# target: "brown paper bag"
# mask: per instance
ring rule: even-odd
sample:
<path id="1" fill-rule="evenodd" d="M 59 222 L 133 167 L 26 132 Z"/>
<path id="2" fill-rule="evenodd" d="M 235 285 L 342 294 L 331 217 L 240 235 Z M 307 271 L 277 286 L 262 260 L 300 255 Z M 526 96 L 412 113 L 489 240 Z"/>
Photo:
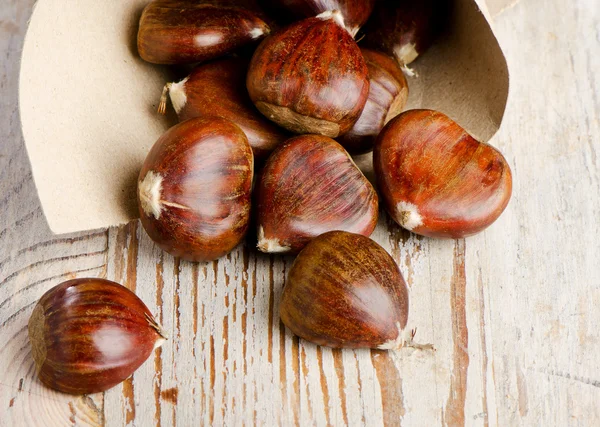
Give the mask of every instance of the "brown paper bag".
<path id="1" fill-rule="evenodd" d="M 135 190 L 138 172 L 147 153 L 155 141 L 175 121 L 155 114 L 163 84 L 170 79 L 167 69 L 146 63 L 139 58 L 135 44 L 138 19 L 148 0 L 105 0 L 101 2 L 74 2 L 70 0 L 38 0 L 27 33 L 23 51 L 20 80 L 20 108 L 23 133 L 41 203 L 51 230 L 57 234 L 120 225 L 137 217 Z M 432 108 L 448 114 L 480 140 L 489 141 L 501 125 L 508 94 L 508 72 L 505 59 L 489 24 L 490 16 L 483 0 L 456 0 L 450 33 L 412 64 L 420 77 L 409 80 L 411 94 L 407 108 Z M 496 12 L 515 0 L 488 0 Z"/>

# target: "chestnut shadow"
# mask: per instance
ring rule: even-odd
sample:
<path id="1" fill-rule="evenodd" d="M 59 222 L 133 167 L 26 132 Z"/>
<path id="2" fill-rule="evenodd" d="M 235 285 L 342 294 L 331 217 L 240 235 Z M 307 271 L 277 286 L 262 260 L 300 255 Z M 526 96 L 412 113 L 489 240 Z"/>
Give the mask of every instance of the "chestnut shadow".
<path id="1" fill-rule="evenodd" d="M 130 18 L 126 25 L 127 27 L 126 31 L 128 42 L 128 49 L 132 60 L 142 67 L 148 67 L 159 71 L 165 78 L 165 83 L 173 81 L 179 81 L 189 74 L 191 67 L 186 65 L 180 66 L 167 66 L 148 63 L 139 56 L 137 45 L 137 36 L 139 29 L 139 22 L 145 6 L 140 6 L 130 16 Z M 156 94 L 156 101 L 148 106 L 148 112 L 156 116 L 158 120 L 162 121 L 167 129 L 178 123 L 177 115 L 172 108 L 167 108 L 167 115 L 162 115 L 157 113 L 161 94 L 160 92 Z"/>
<path id="2" fill-rule="evenodd" d="M 139 26 L 139 22 L 143 11 L 146 6 L 141 6 L 135 10 L 135 12 L 130 15 L 130 19 L 127 25 L 127 33 L 129 42 L 128 46 L 130 52 L 132 56 L 139 58 L 137 46 L 137 37 Z"/>
<path id="3" fill-rule="evenodd" d="M 119 208 L 125 212 L 130 218 L 138 218 L 139 214 L 137 204 L 137 184 L 139 173 L 141 169 L 141 164 L 140 167 L 129 172 L 124 182 L 123 188 L 120 189 L 118 200 Z"/>

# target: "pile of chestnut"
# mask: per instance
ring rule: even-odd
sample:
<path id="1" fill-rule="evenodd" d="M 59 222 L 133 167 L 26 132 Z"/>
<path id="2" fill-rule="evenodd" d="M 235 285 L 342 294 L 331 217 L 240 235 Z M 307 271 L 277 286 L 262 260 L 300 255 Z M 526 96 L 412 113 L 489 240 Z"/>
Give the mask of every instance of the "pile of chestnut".
<path id="1" fill-rule="evenodd" d="M 260 252 L 298 254 L 284 288 L 280 309 L 282 322 L 295 334 L 314 343 L 335 347 L 397 349 L 412 338 L 407 328 L 408 290 L 396 262 L 383 248 L 369 238 L 377 223 L 380 200 L 388 214 L 401 226 L 419 235 L 458 239 L 479 232 L 495 221 L 505 208 L 511 195 L 511 171 L 501 152 L 476 140 L 444 113 L 428 110 L 404 110 L 409 91 L 404 72 L 412 75 L 409 65 L 431 44 L 447 12 L 437 0 L 264 0 L 260 6 L 252 0 L 203 1 L 191 0 L 153 0 L 142 13 L 138 36 L 139 55 L 153 64 L 195 64 L 188 77 L 165 85 L 158 112 L 165 113 L 169 98 L 180 122 L 160 137 L 147 156 L 139 176 L 137 193 L 142 226 L 153 240 L 168 253 L 192 261 L 211 261 L 228 254 L 244 239 L 254 220 Z M 93 308 L 104 282 L 96 279 L 95 285 L 72 283 L 66 288 L 55 288 L 42 298 L 30 323 L 30 335 L 37 338 L 34 355 L 47 384 L 67 392 L 99 391 L 116 383 L 98 380 L 103 364 L 88 383 L 105 385 L 82 389 L 47 373 L 43 366 L 54 345 L 47 325 L 54 324 L 52 307 L 64 299 Z M 122 325 L 120 335 L 134 334 L 145 352 L 142 361 L 165 335 L 139 300 L 135 324 L 141 327 L 137 335 Z M 356 165 L 351 156 L 372 152 L 377 191 Z M 139 367 L 138 358 L 119 373 L 119 382 Z M 86 310 L 71 307 L 72 318 Z M 118 284 L 105 283 L 112 291 Z"/>

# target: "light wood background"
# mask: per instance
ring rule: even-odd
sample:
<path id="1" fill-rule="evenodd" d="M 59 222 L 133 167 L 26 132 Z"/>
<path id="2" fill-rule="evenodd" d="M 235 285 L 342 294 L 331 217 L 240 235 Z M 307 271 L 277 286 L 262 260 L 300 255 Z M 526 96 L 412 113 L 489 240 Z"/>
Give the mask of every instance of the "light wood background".
<path id="1" fill-rule="evenodd" d="M 495 27 L 512 71 L 508 112 L 494 144 L 503 151 L 514 171 L 514 194 L 506 213 L 486 232 L 466 240 L 442 241 L 420 238 L 404 233 L 384 218 L 373 237 L 396 258 L 411 288 L 410 324 L 418 329 L 417 340 L 436 344 L 437 353 L 404 351 L 398 358 L 381 351 L 342 351 L 316 347 L 292 337 L 278 321 L 278 301 L 291 260 L 261 255 L 242 247 L 218 262 L 197 265 L 178 261 L 156 249 L 137 222 L 119 228 L 55 237 L 48 230 L 38 201 L 21 134 L 17 104 L 19 54 L 34 0 L 0 0 L 0 426 L 132 425 L 139 426 L 242 425 L 360 425 L 379 426 L 487 425 L 584 426 L 600 425 L 600 146 L 600 8 L 597 0 L 523 0 L 496 18 Z M 106 393 L 83 397 L 66 396 L 44 388 L 36 379 L 25 327 L 34 304 L 47 289 L 70 277 L 101 276 L 126 284 L 146 302 L 172 337 L 128 380 Z"/>

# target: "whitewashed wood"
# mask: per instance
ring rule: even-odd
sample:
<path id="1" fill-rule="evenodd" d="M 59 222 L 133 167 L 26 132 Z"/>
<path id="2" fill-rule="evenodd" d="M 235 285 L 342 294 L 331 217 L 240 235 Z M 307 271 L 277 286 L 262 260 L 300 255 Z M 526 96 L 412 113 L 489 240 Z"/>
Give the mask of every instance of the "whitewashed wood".
<path id="1" fill-rule="evenodd" d="M 124 227 L 69 236 L 51 236 L 40 210 L 19 128 L 16 100 L 19 50 L 33 1 L 9 0 L 0 6 L 0 203 L 0 342 L 0 426 L 122 425 L 148 426 L 155 425 L 393 425 L 599 425 L 600 417 L 599 315 L 594 309 L 600 304 L 600 200 L 600 174 L 597 157 L 600 146 L 600 11 L 595 0 L 560 1 L 524 0 L 498 17 L 495 26 L 511 67 L 511 96 L 503 127 L 494 141 L 514 168 L 514 196 L 507 210 L 495 225 L 479 236 L 459 241 L 439 241 L 412 236 L 382 218 L 373 238 L 394 254 L 411 288 L 411 326 L 417 328 L 417 340 L 436 344 L 436 353 L 405 351 L 398 355 L 375 351 L 343 351 L 317 347 L 292 337 L 278 322 L 278 302 L 292 259 L 266 256 L 243 247 L 218 262 L 197 265 L 176 260 L 157 249 L 136 222 Z M 170 339 L 128 381 L 105 393 L 87 397 L 66 396 L 44 388 L 35 378 L 25 327 L 33 305 L 43 292 L 64 279 L 81 276 L 99 276 L 118 281 L 135 290 L 170 332 Z"/>

